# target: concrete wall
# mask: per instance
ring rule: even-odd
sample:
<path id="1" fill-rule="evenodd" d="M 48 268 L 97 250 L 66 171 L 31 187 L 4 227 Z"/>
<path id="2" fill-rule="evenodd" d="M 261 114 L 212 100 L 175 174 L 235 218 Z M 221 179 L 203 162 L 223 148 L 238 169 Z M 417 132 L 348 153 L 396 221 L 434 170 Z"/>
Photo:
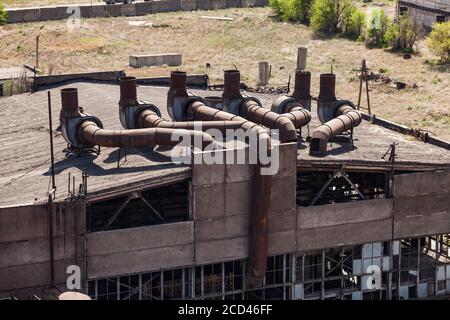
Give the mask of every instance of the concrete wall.
<path id="1" fill-rule="evenodd" d="M 297 235 L 297 250 L 302 251 L 332 247 L 343 245 L 351 245 L 383 240 L 390 240 L 392 236 L 392 223 L 393 199 L 375 199 L 371 200 L 307 207 L 301 207 L 297 209 L 298 218 Z"/>
<path id="2" fill-rule="evenodd" d="M 46 205 L 30 205 L 26 206 L 0 209 L 0 291 L 21 288 L 50 284 L 50 249 L 48 219 L 48 213 Z M 78 265 L 84 270 L 82 229 L 84 231 L 84 203 L 74 203 L 55 204 L 53 225 L 54 237 L 55 283 L 60 284 L 65 282 L 67 278 L 66 270 L 69 265 Z"/>
<path id="3" fill-rule="evenodd" d="M 201 264 L 227 260 L 240 259 L 248 257 L 248 238 L 250 215 L 253 206 L 254 190 L 253 184 L 254 166 L 247 164 L 214 165 L 194 164 L 192 170 L 193 209 L 195 222 L 195 233 L 196 251 L 195 260 L 196 264 Z M 272 198 L 269 216 L 269 253 L 273 254 L 291 251 L 295 246 L 295 218 L 296 148 L 295 144 L 280 145 L 280 168 L 277 174 L 273 177 L 272 188 Z"/>
<path id="4" fill-rule="evenodd" d="M 79 7 L 80 18 L 103 17 L 130 16 L 139 16 L 153 13 L 198 10 L 196 9 L 207 10 L 212 10 L 241 7 L 263 7 L 268 5 L 268 0 L 156 0 L 147 2 L 139 2 L 131 4 L 118 4 L 114 5 L 96 4 L 92 6 L 84 4 L 72 7 L 64 6 L 54 6 L 30 8 L 7 9 L 8 15 L 7 23 L 17 23 L 66 19 L 78 10 L 73 8 Z"/>
<path id="5" fill-rule="evenodd" d="M 400 175 L 395 177 L 394 186 L 395 203 L 394 208 L 395 215 L 394 220 L 394 237 L 398 238 L 405 237 L 444 233 L 450 232 L 450 171 L 444 171 L 442 172 L 420 173 Z"/>
<path id="6" fill-rule="evenodd" d="M 191 221 L 135 228 L 91 233 L 87 235 L 88 278 L 92 278 L 105 277 L 123 274 L 135 273 L 161 269 L 192 265 L 194 261 L 194 247 L 193 243 L 194 235 L 194 223 Z"/>

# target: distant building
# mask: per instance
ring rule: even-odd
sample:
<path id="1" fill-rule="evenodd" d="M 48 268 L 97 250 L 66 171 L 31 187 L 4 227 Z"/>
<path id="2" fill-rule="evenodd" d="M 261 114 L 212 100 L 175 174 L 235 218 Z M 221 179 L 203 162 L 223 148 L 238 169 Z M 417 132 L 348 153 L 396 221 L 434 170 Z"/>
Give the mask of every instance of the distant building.
<path id="1" fill-rule="evenodd" d="M 419 22 L 426 27 L 431 28 L 434 23 L 439 22 L 444 22 L 450 20 L 450 0 L 398 0 L 396 12 L 398 16 L 405 13 L 409 13 L 412 18 Z"/>

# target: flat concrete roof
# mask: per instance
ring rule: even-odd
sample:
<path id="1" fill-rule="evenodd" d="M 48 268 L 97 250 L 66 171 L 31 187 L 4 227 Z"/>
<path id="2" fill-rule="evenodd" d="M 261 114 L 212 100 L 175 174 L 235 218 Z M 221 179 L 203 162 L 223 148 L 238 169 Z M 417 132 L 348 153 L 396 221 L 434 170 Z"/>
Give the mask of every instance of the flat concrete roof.
<path id="1" fill-rule="evenodd" d="M 0 206 L 12 206 L 44 200 L 51 184 L 50 157 L 47 100 L 47 89 L 31 94 L 24 94 L 0 98 L 0 118 L 2 122 L 0 129 Z M 127 162 L 122 158 L 120 168 L 117 168 L 118 148 L 102 148 L 99 156 L 86 156 L 65 158 L 64 150 L 66 143 L 60 133 L 55 132 L 54 139 L 56 183 L 58 199 L 68 197 L 68 173 L 76 178 L 76 190 L 81 182 L 82 170 L 88 174 L 88 191 L 90 195 L 111 192 L 115 192 L 143 184 L 161 183 L 190 177 L 190 166 L 171 163 L 170 148 L 157 148 L 154 152 L 150 147 L 141 149 L 127 148 Z M 352 150 L 349 143 L 334 143 L 327 156 L 318 158 L 309 155 L 306 142 L 298 148 L 298 164 L 306 165 L 315 165 L 331 163 L 360 164 L 374 166 L 386 164 L 381 158 L 393 142 L 397 143 L 397 163 L 408 163 L 424 166 L 450 169 L 450 152 L 445 149 L 418 141 L 412 138 L 368 122 L 364 120 L 354 132 L 356 150 Z M 111 84 L 78 82 L 50 89 L 52 98 L 53 131 L 59 126 L 60 89 L 67 87 L 75 87 L 79 89 L 79 102 L 86 112 L 99 117 L 107 129 L 122 129 L 118 114 L 119 85 Z M 138 91 L 138 98 L 159 106 L 164 117 L 169 119 L 166 108 L 166 95 L 168 88 L 160 87 L 139 86 Z M 276 96 L 268 95 L 254 94 L 268 108 Z M 221 91 L 189 90 L 203 96 L 221 95 Z M 309 129 L 311 133 L 320 123 L 313 108 L 313 119 Z M 303 138 L 308 134 L 305 127 L 302 131 Z"/>

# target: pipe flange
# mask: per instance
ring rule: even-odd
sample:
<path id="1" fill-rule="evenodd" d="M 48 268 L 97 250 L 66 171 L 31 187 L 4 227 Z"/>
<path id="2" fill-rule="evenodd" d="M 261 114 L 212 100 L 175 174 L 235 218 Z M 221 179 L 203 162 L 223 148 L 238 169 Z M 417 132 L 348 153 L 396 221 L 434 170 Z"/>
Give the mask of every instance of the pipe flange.
<path id="1" fill-rule="evenodd" d="M 336 112 L 339 107 L 347 105 L 348 106 L 349 106 L 355 110 L 356 110 L 356 106 L 354 105 L 352 101 L 348 100 L 338 100 L 335 105 L 334 113 L 334 117 L 337 117 Z"/>
<path id="2" fill-rule="evenodd" d="M 153 111 L 160 116 L 161 114 L 159 110 L 156 106 L 145 101 L 138 100 L 136 105 L 120 106 L 119 109 L 119 115 L 120 121 L 122 125 L 125 129 L 137 129 L 136 123 L 138 118 L 139 113 L 146 109 Z"/>

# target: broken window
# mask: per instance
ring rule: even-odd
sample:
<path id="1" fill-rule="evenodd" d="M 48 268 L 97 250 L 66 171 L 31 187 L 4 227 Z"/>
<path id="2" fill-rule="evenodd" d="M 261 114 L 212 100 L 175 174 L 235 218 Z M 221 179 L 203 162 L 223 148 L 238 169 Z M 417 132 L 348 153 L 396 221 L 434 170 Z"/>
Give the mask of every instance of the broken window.
<path id="1" fill-rule="evenodd" d="M 320 205 L 345 202 L 384 198 L 386 197 L 386 190 L 387 178 L 384 173 L 355 172 L 344 172 L 336 171 L 332 172 L 326 171 L 299 171 L 297 174 L 297 206 L 303 206 Z"/>
<path id="2" fill-rule="evenodd" d="M 156 188 L 143 191 L 137 191 L 115 198 L 92 203 L 87 206 L 87 226 L 88 232 L 130 228 L 151 225 L 166 223 L 170 223 L 188 220 L 189 216 L 188 193 L 188 181 L 184 181 L 178 183 Z"/>

